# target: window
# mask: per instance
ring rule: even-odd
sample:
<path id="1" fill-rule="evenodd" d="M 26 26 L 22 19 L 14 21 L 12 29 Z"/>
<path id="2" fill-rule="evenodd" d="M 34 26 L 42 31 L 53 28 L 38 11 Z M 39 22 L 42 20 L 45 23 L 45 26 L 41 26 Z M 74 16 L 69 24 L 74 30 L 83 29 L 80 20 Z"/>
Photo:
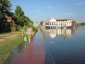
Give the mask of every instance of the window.
<path id="1" fill-rule="evenodd" d="M 47 25 L 49 25 L 49 23 L 44 23 Z"/>

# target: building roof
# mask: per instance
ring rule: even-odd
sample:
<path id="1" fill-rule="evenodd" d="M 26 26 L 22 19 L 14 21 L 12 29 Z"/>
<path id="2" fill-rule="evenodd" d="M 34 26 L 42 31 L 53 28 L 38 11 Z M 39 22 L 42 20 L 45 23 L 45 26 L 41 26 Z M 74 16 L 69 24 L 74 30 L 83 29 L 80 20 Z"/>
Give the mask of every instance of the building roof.
<path id="1" fill-rule="evenodd" d="M 45 23 L 52 22 L 60 21 L 64 21 L 73 20 L 71 19 L 60 19 L 50 18 L 44 21 Z"/>

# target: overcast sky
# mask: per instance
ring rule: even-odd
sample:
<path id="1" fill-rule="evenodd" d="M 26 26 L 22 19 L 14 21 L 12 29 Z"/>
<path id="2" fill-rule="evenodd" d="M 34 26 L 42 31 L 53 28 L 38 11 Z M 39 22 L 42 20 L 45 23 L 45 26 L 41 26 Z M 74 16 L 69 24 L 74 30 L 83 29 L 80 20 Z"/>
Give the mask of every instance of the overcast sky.
<path id="1" fill-rule="evenodd" d="M 14 11 L 17 5 L 20 5 L 25 13 L 25 15 L 30 17 L 33 21 L 38 22 L 43 21 L 41 20 L 47 19 L 53 17 L 59 19 L 73 19 L 77 21 L 78 22 L 85 22 L 85 0 L 10 0 L 12 5 L 12 11 Z"/>

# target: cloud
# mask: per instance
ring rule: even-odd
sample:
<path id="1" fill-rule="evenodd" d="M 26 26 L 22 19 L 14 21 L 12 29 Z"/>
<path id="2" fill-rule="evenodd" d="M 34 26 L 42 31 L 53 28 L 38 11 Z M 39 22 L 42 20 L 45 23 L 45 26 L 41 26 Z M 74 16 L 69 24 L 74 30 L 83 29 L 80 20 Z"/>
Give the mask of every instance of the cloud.
<path id="1" fill-rule="evenodd" d="M 49 6 L 46 8 L 51 9 L 55 9 L 57 7 Z"/>
<path id="2" fill-rule="evenodd" d="M 77 6 L 79 6 L 85 4 L 82 2 L 78 2 L 74 5 Z"/>

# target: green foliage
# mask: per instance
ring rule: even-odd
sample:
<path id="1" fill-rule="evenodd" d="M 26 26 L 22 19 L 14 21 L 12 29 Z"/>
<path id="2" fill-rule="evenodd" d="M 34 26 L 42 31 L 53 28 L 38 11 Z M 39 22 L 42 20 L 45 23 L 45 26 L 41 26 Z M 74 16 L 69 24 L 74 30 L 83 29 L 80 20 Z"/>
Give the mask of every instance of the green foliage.
<path id="1" fill-rule="evenodd" d="M 29 26 L 33 27 L 33 23 L 31 22 L 29 22 Z"/>
<path id="2" fill-rule="evenodd" d="M 11 12 L 10 13 L 11 7 L 11 5 L 10 0 L 0 0 L 0 33 L 3 32 L 7 32 L 14 31 L 14 29 L 17 30 L 19 30 L 20 26 L 22 27 L 30 25 L 33 26 L 33 22 L 32 21 L 29 17 L 25 16 L 24 12 L 20 6 L 18 5 L 16 8 L 15 13 Z M 13 21 L 12 25 L 9 23 L 7 23 L 6 15 L 7 16 L 11 16 L 14 21 Z"/>
<path id="3" fill-rule="evenodd" d="M 81 25 L 85 25 L 85 22 L 81 23 L 79 24 Z"/>
<path id="4" fill-rule="evenodd" d="M 40 25 L 43 25 L 43 21 L 42 22 L 41 20 Z"/>
<path id="5" fill-rule="evenodd" d="M 3 17 L 4 16 L 5 18 L 5 15 L 9 15 L 7 14 L 9 13 L 11 8 L 11 4 L 9 0 L 1 0 L 0 3 L 0 9 L 1 17 Z"/>
<path id="6" fill-rule="evenodd" d="M 33 32 L 37 32 L 37 28 L 33 27 L 32 28 Z"/>
<path id="7" fill-rule="evenodd" d="M 27 25 L 31 25 L 32 27 L 32 22 L 30 18 L 26 16 L 25 17 L 24 11 L 22 11 L 21 7 L 18 5 L 16 8 L 14 17 L 15 23 L 16 24 L 21 26 L 22 27 L 26 26 Z"/>
<path id="8" fill-rule="evenodd" d="M 0 32 L 4 32 L 11 31 L 11 30 L 10 26 L 11 27 L 8 23 L 7 25 L 6 16 L 12 15 L 11 11 L 10 13 L 11 5 L 11 4 L 9 0 L 0 0 Z"/>
<path id="9" fill-rule="evenodd" d="M 19 22 L 22 27 L 21 23 L 22 24 L 24 25 L 22 26 L 27 25 L 29 24 L 27 23 L 32 21 L 28 18 L 30 17 L 25 16 L 24 11 L 22 11 L 21 7 L 18 5 L 16 8 L 15 13 L 15 17 L 16 17 L 18 21 L 21 21 Z"/>
<path id="10" fill-rule="evenodd" d="M 17 25 L 24 26 L 23 22 L 25 21 L 23 21 L 24 17 L 24 13 L 19 5 L 16 7 L 14 18 L 14 20 Z"/>
<path id="11" fill-rule="evenodd" d="M 29 23 L 32 23 L 33 24 L 32 20 L 28 17 L 26 15 L 24 18 L 24 25 L 29 25 Z"/>

